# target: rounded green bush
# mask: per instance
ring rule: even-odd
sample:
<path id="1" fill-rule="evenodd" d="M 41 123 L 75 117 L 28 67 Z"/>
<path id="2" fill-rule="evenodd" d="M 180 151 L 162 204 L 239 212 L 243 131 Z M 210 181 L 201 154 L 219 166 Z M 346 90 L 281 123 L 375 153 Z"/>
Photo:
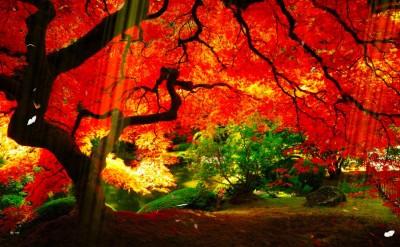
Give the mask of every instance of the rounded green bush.
<path id="1" fill-rule="evenodd" d="M 62 198 L 49 201 L 44 204 L 36 209 L 35 211 L 38 215 L 38 217 L 34 220 L 37 221 L 46 221 L 50 220 L 55 219 L 63 215 L 67 215 L 74 207 L 76 205 L 75 202 L 75 198 L 73 197 L 64 197 L 66 198 Z"/>
<path id="2" fill-rule="evenodd" d="M 173 208 L 184 208 L 205 210 L 209 210 L 215 207 L 217 200 L 216 195 L 212 192 L 207 190 L 194 188 L 185 188 L 183 189 L 177 190 L 163 197 L 153 201 L 145 205 L 140 209 L 139 209 L 138 213 L 143 213 L 155 211 L 164 209 Z"/>

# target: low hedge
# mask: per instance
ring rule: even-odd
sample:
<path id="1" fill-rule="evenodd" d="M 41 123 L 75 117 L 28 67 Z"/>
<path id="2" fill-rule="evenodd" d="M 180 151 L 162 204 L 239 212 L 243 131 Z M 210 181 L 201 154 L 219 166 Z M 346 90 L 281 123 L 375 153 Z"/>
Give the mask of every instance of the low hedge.
<path id="1" fill-rule="evenodd" d="M 74 197 L 64 197 L 66 198 L 62 198 L 49 201 L 45 203 L 34 211 L 38 214 L 38 218 L 37 216 L 34 221 L 46 221 L 50 220 L 55 219 L 63 215 L 68 215 L 70 211 L 74 208 L 76 204 L 75 199 Z"/>
<path id="2" fill-rule="evenodd" d="M 145 205 L 140 209 L 139 209 L 138 213 L 144 213 L 149 212 L 166 209 L 177 208 L 197 209 L 202 210 L 210 210 L 215 207 L 217 200 L 217 196 L 212 192 L 204 189 L 190 188 L 185 188 L 183 189 L 177 190 L 165 196 L 151 202 Z"/>

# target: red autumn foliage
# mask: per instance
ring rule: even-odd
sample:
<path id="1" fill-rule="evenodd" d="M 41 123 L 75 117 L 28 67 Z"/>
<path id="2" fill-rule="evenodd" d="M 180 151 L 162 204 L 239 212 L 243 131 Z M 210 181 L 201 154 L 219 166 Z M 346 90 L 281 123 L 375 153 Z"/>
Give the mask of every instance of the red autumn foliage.
<path id="1" fill-rule="evenodd" d="M 2 219 L 0 222 L 0 234 L 3 235 L 14 235 L 16 230 L 20 224 L 26 223 L 33 219 L 36 215 L 35 214 L 32 210 L 32 206 L 25 205 L 21 205 L 23 206 L 15 207 L 15 206 L 2 210 L 1 215 Z"/>
<path id="2" fill-rule="evenodd" d="M 45 150 L 41 153 L 37 164 L 36 165 L 40 168 L 37 168 L 37 172 L 33 172 L 34 180 L 25 186 L 24 190 L 28 192 L 28 196 L 26 197 L 26 201 L 31 203 L 34 209 L 35 208 L 41 205 L 45 202 L 50 198 L 57 194 L 62 194 L 66 195 L 70 192 L 69 187 L 71 184 L 70 178 L 68 176 L 65 171 L 57 160 L 52 154 Z"/>

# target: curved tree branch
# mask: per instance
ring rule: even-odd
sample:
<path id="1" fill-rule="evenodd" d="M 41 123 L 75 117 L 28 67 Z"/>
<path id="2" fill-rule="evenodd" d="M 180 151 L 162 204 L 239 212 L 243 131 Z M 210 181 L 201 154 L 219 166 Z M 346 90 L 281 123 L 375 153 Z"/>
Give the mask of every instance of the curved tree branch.
<path id="1" fill-rule="evenodd" d="M 391 118 L 395 117 L 396 118 L 400 117 L 400 113 L 398 114 L 391 114 L 383 112 L 374 111 L 366 107 L 352 96 L 344 91 L 341 86 L 338 80 L 335 79 L 328 71 L 328 67 L 323 63 L 323 59 L 310 47 L 306 44 L 302 44 L 305 50 L 311 54 L 311 56 L 315 58 L 321 66 L 323 70 L 325 77 L 335 85 L 339 92 L 341 96 L 343 103 L 353 103 L 356 108 L 375 118 L 382 116 Z M 280 7 L 282 12 L 285 16 L 289 23 L 289 36 L 294 40 L 301 44 L 302 42 L 300 38 L 296 35 L 294 31 L 295 27 L 295 20 L 287 9 L 283 0 L 277 0 L 277 3 Z M 356 36 L 352 36 L 358 42 L 363 42 Z M 369 41 L 372 42 L 378 42 L 376 41 Z M 315 0 L 312 1 L 315 2 Z"/>
<path id="2" fill-rule="evenodd" d="M 343 28 L 346 32 L 350 34 L 356 42 L 356 43 L 366 47 L 367 44 L 386 43 L 395 43 L 395 39 L 381 39 L 383 40 L 378 39 L 364 40 L 358 36 L 356 32 L 341 18 L 338 12 L 331 8 L 327 6 L 320 5 L 316 0 L 312 0 L 314 6 L 317 8 L 327 12 L 333 16 Z"/>
<path id="3" fill-rule="evenodd" d="M 48 55 L 48 59 L 52 72 L 57 75 L 79 66 L 102 49 L 115 37 L 122 34 L 126 30 L 134 26 L 138 26 L 142 20 L 156 18 L 160 16 L 167 10 L 168 4 L 168 0 L 165 0 L 161 9 L 157 12 L 153 14 L 147 15 L 148 5 L 148 1 L 136 0 L 126 0 L 124 6 L 116 12 L 107 16 L 97 25 L 85 35 L 69 46 L 53 52 Z"/>
<path id="4" fill-rule="evenodd" d="M 117 109 L 110 110 L 110 111 L 103 114 L 96 114 L 86 109 L 79 109 L 79 112 L 73 128 L 71 134 L 71 135 L 73 138 L 75 134 L 79 127 L 81 122 L 84 117 L 90 117 L 96 119 L 105 119 L 113 115 L 113 114 L 116 110 Z"/>
<path id="5" fill-rule="evenodd" d="M 145 19 L 148 20 L 157 18 L 161 16 L 167 9 L 169 4 L 169 0 L 165 0 L 163 1 L 163 5 L 156 13 L 150 14 L 149 13 Z"/>
<path id="6" fill-rule="evenodd" d="M 160 75 L 155 84 L 154 88 L 149 90 L 153 92 L 157 91 L 159 86 L 166 80 L 166 86 L 171 100 L 171 104 L 168 110 L 164 112 L 157 112 L 157 113 L 139 116 L 133 116 L 123 117 L 121 112 L 119 110 L 115 109 L 103 114 L 96 114 L 86 109 L 80 109 L 72 131 L 71 135 L 74 136 L 78 128 L 83 117 L 92 117 L 98 119 L 104 119 L 116 114 L 120 117 L 116 118 L 120 123 L 117 124 L 121 131 L 128 126 L 144 124 L 149 124 L 158 122 L 163 121 L 169 121 L 173 120 L 177 118 L 177 113 L 182 103 L 181 97 L 177 94 L 175 87 L 177 84 L 177 79 L 179 76 L 179 72 L 175 69 L 170 69 L 162 67 L 160 71 Z"/>

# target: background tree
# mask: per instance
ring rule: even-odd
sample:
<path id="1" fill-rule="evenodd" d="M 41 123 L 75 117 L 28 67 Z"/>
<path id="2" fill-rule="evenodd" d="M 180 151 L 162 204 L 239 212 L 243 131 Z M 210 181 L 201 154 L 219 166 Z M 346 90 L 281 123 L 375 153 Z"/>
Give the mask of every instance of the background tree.
<path id="1" fill-rule="evenodd" d="M 346 149 L 341 155 L 364 156 L 371 149 L 397 145 L 399 134 L 400 100 L 399 69 L 399 15 L 390 9 L 378 13 L 371 8 L 370 1 L 361 0 L 351 1 L 290 0 L 252 1 L 242 6 L 239 1 L 173 0 L 88 0 L 84 1 L 46 0 L 1 0 L 0 5 L 0 85 L 2 114 L 11 115 L 7 135 L 21 145 L 48 149 L 57 159 L 73 182 L 82 222 L 95 226 L 100 221 L 104 203 L 100 175 L 106 164 L 106 158 L 118 139 L 140 143 L 143 156 L 151 159 L 159 155 L 156 149 L 157 139 L 148 139 L 149 135 L 159 137 L 172 127 L 177 116 L 184 125 L 201 128 L 216 123 L 224 125 L 229 121 L 243 118 L 256 111 L 264 117 L 292 127 L 308 136 L 308 142 L 316 144 L 321 151 Z M 83 152 L 83 138 L 94 127 L 107 129 L 96 148 L 88 154 Z"/>
<path id="2" fill-rule="evenodd" d="M 279 129 L 278 125 L 274 123 L 253 118 L 249 118 L 253 121 L 237 124 L 229 124 L 223 128 L 217 128 L 206 130 L 197 134 L 193 143 L 186 156 L 192 163 L 191 165 L 193 169 L 202 182 L 222 184 L 222 187 L 228 189 L 235 197 L 252 193 L 257 189 L 266 189 L 268 183 L 280 179 L 272 178 L 275 169 L 280 168 L 278 164 L 290 158 L 289 150 L 293 150 L 305 140 L 300 134 L 293 133 L 286 129 Z"/>

